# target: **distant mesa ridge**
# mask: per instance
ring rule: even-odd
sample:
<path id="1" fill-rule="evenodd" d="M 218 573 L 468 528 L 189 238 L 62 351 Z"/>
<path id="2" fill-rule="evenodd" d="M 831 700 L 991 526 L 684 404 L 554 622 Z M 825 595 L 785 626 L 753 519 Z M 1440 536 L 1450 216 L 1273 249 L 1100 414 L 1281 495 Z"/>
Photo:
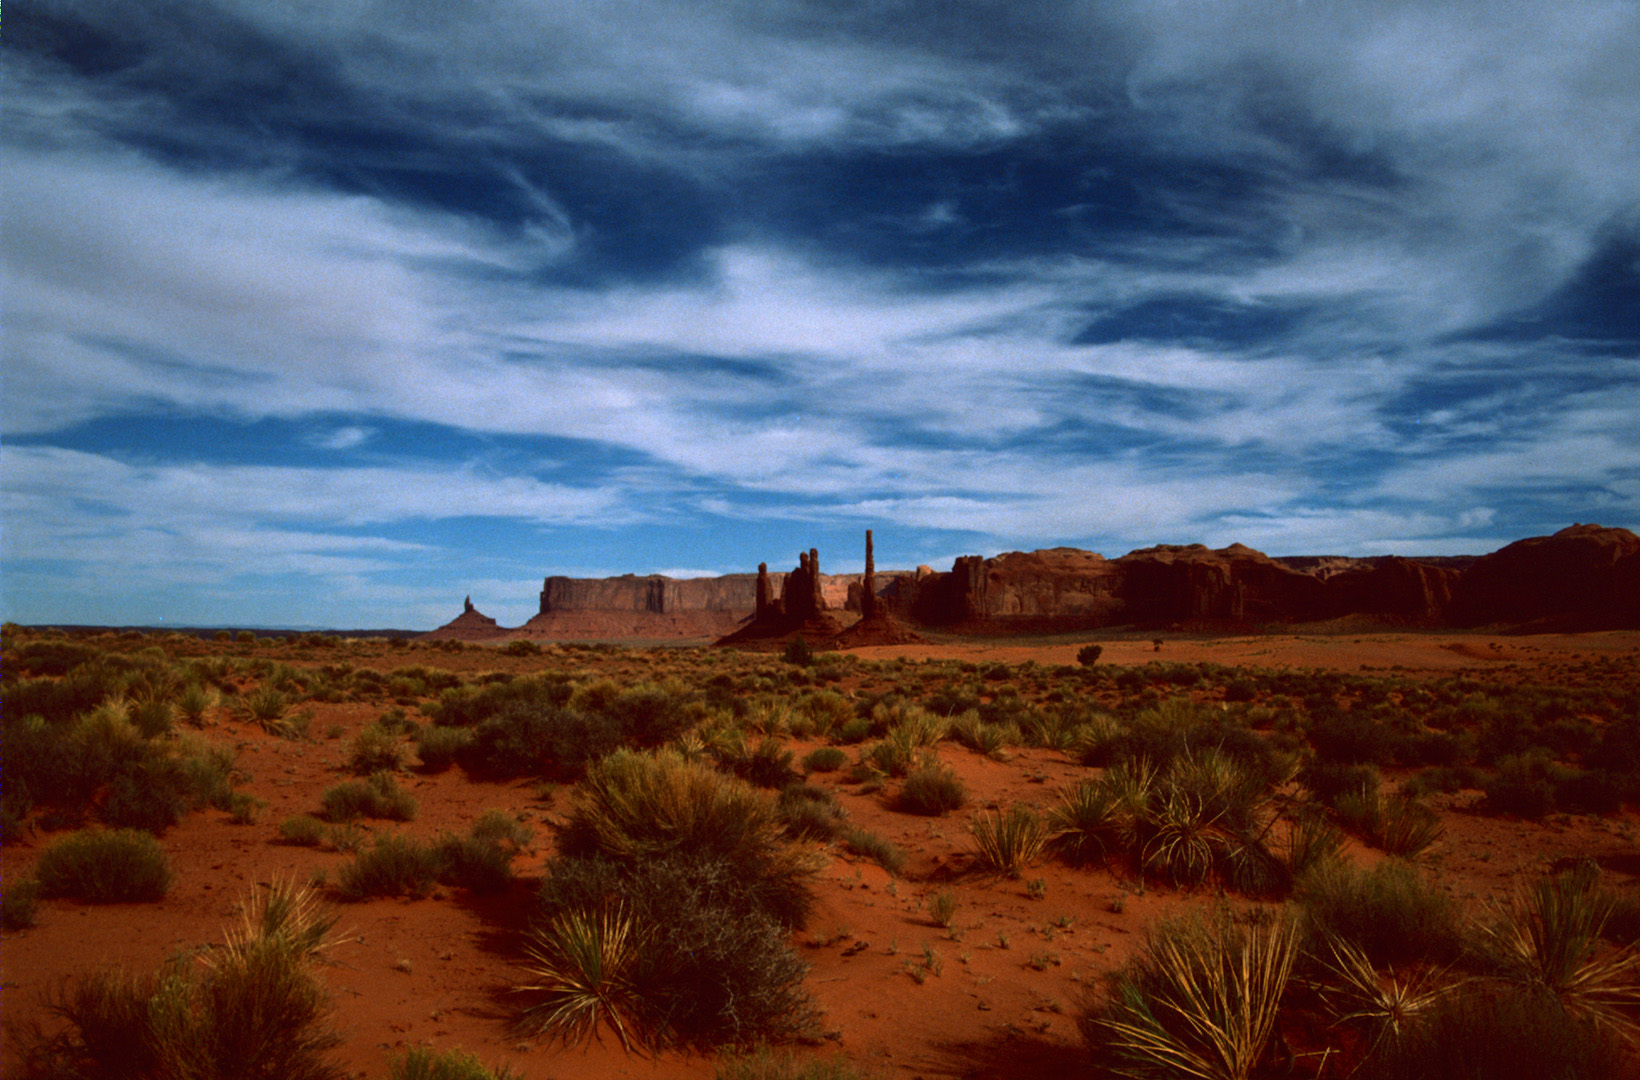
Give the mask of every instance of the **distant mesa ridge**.
<path id="1" fill-rule="evenodd" d="M 1579 523 L 1551 535 L 1520 540 L 1486 556 L 1412 558 L 1317 556 L 1273 558 L 1239 543 L 1215 550 L 1199 544 L 1151 546 L 1114 559 L 1070 547 L 957 558 L 951 570 L 876 571 L 869 530 L 865 574 L 824 574 L 817 549 L 800 552 L 794 569 L 679 580 L 659 575 L 588 579 L 553 576 L 544 580 L 539 613 L 520 628 L 504 629 L 471 606 L 429 638 L 651 639 L 720 638 L 725 644 L 768 645 L 802 634 L 815 643 L 836 647 L 916 641 L 918 628 L 960 633 L 1059 632 L 1114 626 L 1232 629 L 1363 616 L 1410 626 L 1481 626 L 1546 631 L 1640 628 L 1640 537 L 1626 529 Z"/>

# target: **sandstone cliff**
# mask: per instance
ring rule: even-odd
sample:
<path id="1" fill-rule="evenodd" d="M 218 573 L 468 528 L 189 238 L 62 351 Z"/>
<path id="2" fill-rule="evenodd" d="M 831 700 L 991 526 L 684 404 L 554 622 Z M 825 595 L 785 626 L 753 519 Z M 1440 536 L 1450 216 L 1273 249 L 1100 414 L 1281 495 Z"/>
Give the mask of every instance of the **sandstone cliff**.
<path id="1" fill-rule="evenodd" d="M 1628 530 L 1591 525 L 1573 525 L 1550 536 L 1522 539 L 1480 559 L 1462 575 L 1453 594 L 1452 619 L 1460 625 L 1520 624 L 1550 619 L 1556 629 L 1640 628 L 1640 592 L 1635 583 L 1640 574 L 1640 538 Z"/>

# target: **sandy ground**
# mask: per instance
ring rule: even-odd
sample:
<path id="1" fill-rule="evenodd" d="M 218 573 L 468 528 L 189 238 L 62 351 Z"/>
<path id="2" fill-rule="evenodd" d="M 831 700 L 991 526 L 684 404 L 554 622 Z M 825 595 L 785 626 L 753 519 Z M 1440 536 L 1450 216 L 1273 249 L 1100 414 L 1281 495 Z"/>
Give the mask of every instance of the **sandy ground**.
<path id="1" fill-rule="evenodd" d="M 1002 763 L 945 743 L 940 755 L 968 784 L 970 806 L 939 819 L 905 815 L 834 773 L 810 778 L 835 790 L 852 821 L 908 850 L 911 865 L 899 880 L 865 859 L 834 853 L 820 879 L 817 914 L 797 942 L 811 969 L 806 984 L 824 1013 L 825 1040 L 802 1053 L 842 1054 L 894 1077 L 1030 1077 L 1068 1072 L 1083 1059 L 1074 1019 L 1078 1001 L 1129 955 L 1157 916 L 1212 896 L 1159 888 L 1111 873 L 1043 861 L 1016 882 L 971 874 L 966 823 L 976 812 L 1021 801 L 1048 807 L 1056 789 L 1088 772 L 1056 751 L 1021 750 Z M 551 824 L 568 808 L 569 790 L 546 791 L 534 782 L 474 783 L 458 769 L 435 776 L 408 774 L 403 781 L 421 802 L 415 822 L 370 827 L 428 838 L 465 829 L 487 808 L 517 813 L 536 829 L 535 848 L 516 866 L 522 877 L 510 893 L 491 899 L 447 889 L 420 900 L 381 900 L 340 906 L 347 941 L 333 950 L 325 974 L 346 1040 L 340 1055 L 357 1077 L 383 1077 L 389 1056 L 413 1045 L 464 1049 L 532 1080 L 608 1077 L 711 1077 L 718 1063 L 712 1056 L 667 1054 L 657 1059 L 625 1054 L 612 1036 L 573 1048 L 524 1040 L 511 1033 L 518 935 L 527 923 L 538 867 L 551 853 Z M 342 780 L 346 741 L 381 714 L 378 705 L 314 705 L 313 743 L 283 741 L 217 714 L 204 734 L 237 747 L 248 791 L 268 803 L 256 824 L 235 825 L 214 809 L 191 815 L 162 839 L 177 879 L 163 903 L 103 906 L 43 900 L 38 927 L 0 937 L 0 1011 L 10 1027 L 42 1019 L 41 994 L 67 976 L 109 964 L 149 970 L 173 954 L 218 941 L 247 891 L 276 877 L 334 874 L 347 855 L 279 843 L 277 825 L 287 815 L 316 811 L 322 790 Z M 1410 633 L 1165 640 L 1159 654 L 1149 640 L 1105 640 L 1103 664 L 1135 664 L 1155 660 L 1440 674 L 1467 668 L 1554 676 L 1580 658 L 1640 656 L 1640 633 L 1516 637 Z M 1609 865 L 1640 862 L 1640 819 L 1632 812 L 1601 818 L 1553 817 L 1539 825 L 1473 813 L 1478 792 L 1447 797 L 1447 838 L 1432 859 L 1441 886 L 1477 907 L 1565 857 L 1600 856 Z M 1085 639 L 1032 644 L 974 641 L 861 650 L 865 658 L 959 658 L 985 662 L 1071 663 Z M 415 650 L 383 661 L 468 669 L 530 670 L 543 662 L 471 650 L 449 655 Z M 0 873 L 7 882 L 26 875 L 46 835 L 0 851 Z M 946 888 L 957 896 L 956 920 L 946 929 L 928 917 L 928 900 Z M 14 1075 L 17 1058 L 9 1043 L 0 1059 L 0 1073 Z M 815 743 L 793 742 L 799 757 Z"/>

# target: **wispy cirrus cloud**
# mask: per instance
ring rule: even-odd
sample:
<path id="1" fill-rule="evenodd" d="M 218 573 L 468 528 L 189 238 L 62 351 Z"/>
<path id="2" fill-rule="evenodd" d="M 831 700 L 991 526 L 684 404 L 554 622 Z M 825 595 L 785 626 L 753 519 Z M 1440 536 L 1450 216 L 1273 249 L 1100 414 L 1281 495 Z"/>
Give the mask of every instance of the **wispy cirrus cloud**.
<path id="1" fill-rule="evenodd" d="M 8 27 L 0 160 L 9 198 L 0 258 L 8 618 L 69 618 L 98 577 L 128 567 L 123 602 L 211 614 L 250 594 L 303 623 L 307 589 L 429 619 L 429 596 L 459 580 L 520 582 L 553 570 L 742 569 L 805 540 L 874 523 L 908 564 L 963 551 L 1069 542 L 1108 549 L 1189 538 L 1291 551 L 1470 551 L 1581 519 L 1635 525 L 1640 389 L 1640 15 L 1628 2 L 1339 6 L 1006 5 L 965 12 L 906 5 L 559 5 L 486 0 L 449 19 L 399 19 L 347 2 L 298 12 L 229 0 L 160 4 L 139 21 L 114 4 L 41 0 Z M 286 578 L 263 593 L 242 580 L 255 565 Z"/>

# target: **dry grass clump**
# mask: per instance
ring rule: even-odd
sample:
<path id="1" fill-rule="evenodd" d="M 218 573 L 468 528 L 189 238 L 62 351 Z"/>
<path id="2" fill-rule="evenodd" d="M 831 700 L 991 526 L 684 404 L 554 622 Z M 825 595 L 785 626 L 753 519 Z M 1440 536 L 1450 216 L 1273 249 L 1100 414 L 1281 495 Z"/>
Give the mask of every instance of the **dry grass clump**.
<path id="1" fill-rule="evenodd" d="M 929 816 L 938 816 L 961 808 L 967 802 L 967 791 L 961 780 L 949 766 L 942 765 L 935 761 L 927 761 L 908 773 L 894 801 L 895 808 L 904 812 Z"/>
<path id="2" fill-rule="evenodd" d="M 455 1050 L 440 1052 L 422 1047 L 411 1047 L 403 1055 L 390 1060 L 387 1080 L 521 1080 L 520 1075 L 503 1066 L 492 1069 L 484 1066 L 476 1056 Z"/>
<path id="3" fill-rule="evenodd" d="M 340 1080 L 347 1072 L 325 1056 L 341 1039 L 328 1025 L 329 997 L 313 968 L 314 957 L 329 945 L 333 921 L 308 890 L 277 881 L 272 888 L 241 905 L 241 927 L 200 961 L 179 957 L 151 976 L 105 970 L 64 984 L 48 1002 L 48 1009 L 66 1021 L 66 1028 L 48 1038 L 37 1030 L 23 1040 L 24 1076 L 30 1080 L 203 1080 L 228 1077 L 246 1080 Z"/>
<path id="4" fill-rule="evenodd" d="M 377 773 L 362 781 L 350 781 L 329 788 L 321 795 L 321 814 L 328 821 L 335 823 L 349 822 L 364 817 L 401 821 L 413 820 L 418 807 L 417 800 L 400 786 L 390 773 Z"/>
<path id="5" fill-rule="evenodd" d="M 1295 895 L 1307 931 L 1314 939 L 1329 938 L 1345 941 L 1362 951 L 1376 965 L 1403 965 L 1446 962 L 1457 959 L 1463 951 L 1463 926 L 1455 903 L 1421 876 L 1413 865 L 1392 859 L 1360 871 L 1337 859 L 1320 863 L 1299 882 Z"/>
<path id="6" fill-rule="evenodd" d="M 52 843 L 39 856 L 35 871 L 41 896 L 71 898 L 94 903 L 157 901 L 163 898 L 173 880 L 163 849 L 150 833 L 132 829 L 104 830 L 91 828 L 70 834 Z"/>

